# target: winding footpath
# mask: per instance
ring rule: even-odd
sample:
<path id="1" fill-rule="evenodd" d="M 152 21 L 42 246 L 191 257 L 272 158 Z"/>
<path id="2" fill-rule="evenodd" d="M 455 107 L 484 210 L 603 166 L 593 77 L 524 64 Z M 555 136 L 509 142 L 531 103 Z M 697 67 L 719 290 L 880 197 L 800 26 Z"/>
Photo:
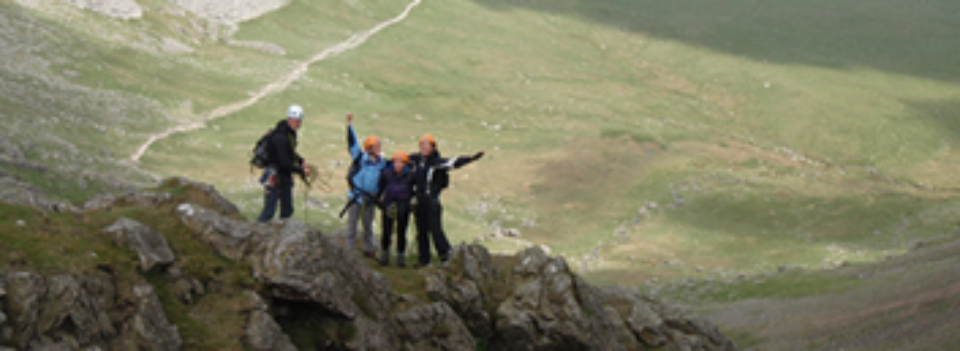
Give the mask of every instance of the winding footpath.
<path id="1" fill-rule="evenodd" d="M 150 147 L 151 145 L 172 135 L 204 128 L 208 122 L 240 111 L 256 103 L 265 97 L 283 91 L 292 83 L 301 77 L 307 72 L 310 65 L 336 56 L 340 54 L 358 47 L 364 43 L 375 34 L 405 19 L 414 8 L 420 4 L 422 0 L 413 0 L 398 16 L 383 22 L 364 32 L 356 34 L 345 40 L 324 50 L 316 55 L 298 65 L 294 70 L 277 80 L 265 86 L 246 100 L 241 101 L 218 107 L 205 116 L 201 121 L 177 126 L 160 133 L 153 135 L 130 156 L 131 160 L 138 162 Z"/>

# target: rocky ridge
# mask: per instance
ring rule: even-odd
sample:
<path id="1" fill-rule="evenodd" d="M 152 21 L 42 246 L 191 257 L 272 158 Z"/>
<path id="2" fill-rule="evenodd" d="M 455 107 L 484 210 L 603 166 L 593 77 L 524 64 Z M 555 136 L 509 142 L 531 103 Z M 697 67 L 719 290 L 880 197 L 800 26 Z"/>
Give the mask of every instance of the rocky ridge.
<path id="1" fill-rule="evenodd" d="M 207 195 L 211 208 L 187 202 L 163 191 L 145 191 L 93 199 L 84 206 L 84 211 L 103 209 L 120 202 L 149 208 L 176 201 L 171 220 L 183 222 L 189 235 L 224 258 L 249 265 L 258 286 L 243 293 L 245 325 L 243 344 L 255 350 L 293 350 L 306 342 L 287 335 L 291 327 L 309 327 L 313 347 L 356 350 L 379 349 L 473 349 L 483 344 L 492 349 L 582 349 L 624 350 L 654 348 L 685 350 L 731 350 L 737 347 L 707 321 L 624 288 L 593 286 L 572 273 L 564 257 L 550 257 L 539 248 L 532 248 L 513 256 L 492 256 L 482 245 L 458 245 L 448 263 L 419 270 L 424 295 L 395 293 L 388 278 L 328 236 L 297 220 L 262 225 L 240 220 L 236 208 L 209 186 L 180 178 L 164 182 L 169 186 L 190 188 Z M 27 271 L 0 272 L 0 344 L 23 348 L 139 348 L 172 350 L 184 348 L 177 325 L 170 323 L 153 287 L 146 281 L 123 284 L 107 268 L 93 273 L 41 275 Z M 177 253 L 169 248 L 163 234 L 131 219 L 121 218 L 101 232 L 124 250 L 136 251 L 142 274 L 159 274 L 178 279 L 182 300 L 203 293 L 204 285 L 179 273 Z"/>

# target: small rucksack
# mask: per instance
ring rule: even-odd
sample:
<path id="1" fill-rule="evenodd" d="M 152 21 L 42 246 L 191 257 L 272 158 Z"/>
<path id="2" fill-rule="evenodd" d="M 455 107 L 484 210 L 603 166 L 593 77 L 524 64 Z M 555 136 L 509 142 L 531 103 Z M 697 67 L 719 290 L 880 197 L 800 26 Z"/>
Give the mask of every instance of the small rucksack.
<path id="1" fill-rule="evenodd" d="M 256 143 L 252 151 L 252 157 L 250 162 L 252 166 L 261 169 L 268 167 L 272 162 L 272 144 L 271 140 L 273 135 L 273 129 L 269 129 Z"/>

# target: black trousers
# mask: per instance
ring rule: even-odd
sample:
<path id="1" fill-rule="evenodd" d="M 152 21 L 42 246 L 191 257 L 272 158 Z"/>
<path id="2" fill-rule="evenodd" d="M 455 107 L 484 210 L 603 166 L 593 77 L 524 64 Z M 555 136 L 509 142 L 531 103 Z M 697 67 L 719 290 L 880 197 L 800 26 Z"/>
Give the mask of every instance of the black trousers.
<path id="1" fill-rule="evenodd" d="M 417 234 L 419 257 L 419 264 L 424 265 L 429 264 L 431 258 L 430 245 L 431 238 L 438 254 L 444 262 L 447 258 L 451 247 L 442 226 L 442 206 L 438 199 L 418 199 L 415 218 L 417 229 Z"/>
<path id="2" fill-rule="evenodd" d="M 398 254 L 406 254 L 406 248 L 407 244 L 406 233 L 409 221 L 410 213 L 410 205 L 409 201 L 402 201 L 388 204 L 381 209 L 383 230 L 381 237 L 381 248 L 384 253 L 389 252 L 394 225 L 396 225 L 397 241 L 398 246 L 397 249 Z M 391 206 L 395 206 L 395 210 L 391 209 Z"/>
<path id="3" fill-rule="evenodd" d="M 278 201 L 280 205 L 280 219 L 285 219 L 291 217 L 294 212 L 292 197 L 293 182 L 288 183 L 280 183 L 273 187 L 265 188 L 264 205 L 263 209 L 257 220 L 263 223 L 269 222 L 274 216 L 276 212 Z"/>

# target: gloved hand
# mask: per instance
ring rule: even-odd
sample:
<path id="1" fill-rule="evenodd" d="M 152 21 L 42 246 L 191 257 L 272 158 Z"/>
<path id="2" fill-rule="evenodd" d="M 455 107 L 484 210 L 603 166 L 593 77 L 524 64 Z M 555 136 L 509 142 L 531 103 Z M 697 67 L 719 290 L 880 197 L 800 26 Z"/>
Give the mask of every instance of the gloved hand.
<path id="1" fill-rule="evenodd" d="M 483 157 L 485 153 L 482 151 L 481 151 L 472 156 L 472 160 L 474 161 L 478 160 Z"/>

